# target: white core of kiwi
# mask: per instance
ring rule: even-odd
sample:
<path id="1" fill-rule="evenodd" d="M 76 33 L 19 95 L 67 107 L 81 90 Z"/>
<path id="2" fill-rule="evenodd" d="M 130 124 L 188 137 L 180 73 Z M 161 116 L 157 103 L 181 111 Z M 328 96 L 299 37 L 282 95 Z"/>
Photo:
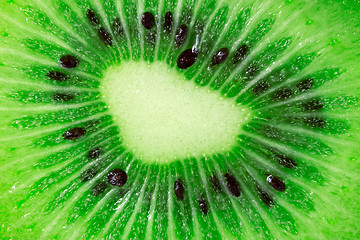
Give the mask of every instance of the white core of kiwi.
<path id="1" fill-rule="evenodd" d="M 218 153 L 230 151 L 235 146 L 237 137 L 241 132 L 242 126 L 248 122 L 252 114 L 249 108 L 235 103 L 234 100 L 221 97 L 218 92 L 198 87 L 193 81 L 189 81 L 175 70 L 166 65 L 159 62 L 154 63 L 140 62 L 123 62 L 119 65 L 110 67 L 106 72 L 101 87 L 104 100 L 108 105 L 115 122 L 119 125 L 123 143 L 137 157 L 150 162 L 156 161 L 164 163 L 179 159 L 206 154 Z"/>

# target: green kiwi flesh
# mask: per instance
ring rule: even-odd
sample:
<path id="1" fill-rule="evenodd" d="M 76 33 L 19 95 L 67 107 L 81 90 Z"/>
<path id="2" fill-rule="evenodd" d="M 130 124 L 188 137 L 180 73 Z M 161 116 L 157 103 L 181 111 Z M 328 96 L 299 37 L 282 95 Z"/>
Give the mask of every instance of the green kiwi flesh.
<path id="1" fill-rule="evenodd" d="M 0 239 L 360 239 L 357 223 L 360 219 L 359 194 L 360 113 L 359 109 L 360 75 L 360 38 L 359 1 L 332 1 L 322 2 L 294 1 L 146 0 L 139 1 L 125 0 L 8 0 L 0 2 Z"/>

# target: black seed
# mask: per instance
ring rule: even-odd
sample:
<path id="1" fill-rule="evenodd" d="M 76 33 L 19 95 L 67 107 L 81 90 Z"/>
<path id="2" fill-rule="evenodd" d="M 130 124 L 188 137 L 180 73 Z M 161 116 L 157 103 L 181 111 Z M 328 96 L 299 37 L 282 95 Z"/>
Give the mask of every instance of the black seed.
<path id="1" fill-rule="evenodd" d="M 228 189 L 233 196 L 238 197 L 240 196 L 241 192 L 240 186 L 236 179 L 231 175 L 228 173 L 225 174 L 226 182 Z"/>
<path id="2" fill-rule="evenodd" d="M 142 24 L 146 29 L 150 29 L 154 26 L 155 22 L 155 19 L 152 13 L 148 12 L 146 12 L 142 15 L 141 20 Z"/>
<path id="3" fill-rule="evenodd" d="M 172 12 L 168 12 L 165 14 L 164 23 L 164 29 L 166 33 L 169 33 L 171 31 L 173 22 L 173 16 Z"/>
<path id="4" fill-rule="evenodd" d="M 267 181 L 275 190 L 280 191 L 285 191 L 286 187 L 285 183 L 279 178 L 275 176 L 271 175 L 268 175 L 266 179 Z"/>
<path id="5" fill-rule="evenodd" d="M 306 79 L 302 81 L 296 85 L 297 89 L 301 92 L 304 92 L 310 90 L 314 85 L 314 79 L 310 78 L 308 79 Z"/>
<path id="6" fill-rule="evenodd" d="M 274 100 L 284 100 L 291 97 L 292 95 L 292 90 L 290 89 L 282 89 L 278 91 L 272 96 L 273 101 Z"/>
<path id="7" fill-rule="evenodd" d="M 179 28 L 176 32 L 175 39 L 175 43 L 177 47 L 180 47 L 185 41 L 187 37 L 188 33 L 188 27 L 184 24 L 179 27 Z"/>
<path id="8" fill-rule="evenodd" d="M 181 180 L 179 179 L 175 181 L 174 186 L 174 191 L 176 196 L 178 200 L 182 201 L 184 197 L 185 189 L 183 184 Z"/>
<path id="9" fill-rule="evenodd" d="M 299 165 L 291 158 L 287 156 L 283 155 L 276 155 L 277 158 L 279 163 L 283 166 L 287 168 L 293 169 L 297 166 Z"/>
<path id="10" fill-rule="evenodd" d="M 80 178 L 82 182 L 85 182 L 90 180 L 94 177 L 96 176 L 97 172 L 97 170 L 93 168 L 91 168 L 87 170 L 81 174 Z"/>
<path id="11" fill-rule="evenodd" d="M 109 172 L 107 176 L 108 178 L 108 182 L 112 185 L 116 186 L 121 187 L 127 182 L 127 176 L 126 172 L 121 169 L 113 169 L 113 170 Z"/>
<path id="12" fill-rule="evenodd" d="M 124 30 L 120 19 L 118 18 L 116 18 L 113 22 L 113 29 L 115 33 L 119 35 L 123 35 L 124 34 Z"/>
<path id="13" fill-rule="evenodd" d="M 71 69 L 71 68 L 75 68 L 78 65 L 79 61 L 75 56 L 71 55 L 65 55 L 60 58 L 60 63 L 63 67 Z"/>
<path id="14" fill-rule="evenodd" d="M 106 183 L 107 182 L 102 182 L 100 183 L 99 183 L 96 185 L 95 186 L 91 191 L 92 195 L 97 196 L 98 196 L 104 192 L 107 188 L 108 187 Z"/>
<path id="15" fill-rule="evenodd" d="M 245 45 L 240 46 L 236 52 L 234 56 L 234 62 L 235 64 L 238 63 L 243 60 L 249 49 L 247 45 L 243 44 Z"/>
<path id="16" fill-rule="evenodd" d="M 88 9 L 86 14 L 89 21 L 92 25 L 95 25 L 99 24 L 99 20 L 95 13 L 92 10 Z"/>
<path id="17" fill-rule="evenodd" d="M 219 64 L 220 64 L 226 60 L 229 54 L 229 52 L 228 48 L 221 48 L 221 49 L 217 51 L 215 55 L 213 56 L 212 61 L 212 66 Z"/>
<path id="18" fill-rule="evenodd" d="M 318 117 L 309 117 L 305 118 L 305 123 L 313 127 L 320 128 L 325 128 L 327 124 L 327 122 L 325 120 Z"/>
<path id="19" fill-rule="evenodd" d="M 268 89 L 270 88 L 270 84 L 268 82 L 262 81 L 258 83 L 253 87 L 252 91 L 255 96 L 258 96 L 262 94 Z"/>
<path id="20" fill-rule="evenodd" d="M 213 189 L 215 192 L 220 193 L 222 191 L 220 182 L 216 175 L 214 173 L 209 179 Z"/>
<path id="21" fill-rule="evenodd" d="M 46 76 L 50 79 L 58 81 L 65 81 L 70 79 L 71 78 L 67 75 L 58 71 L 49 71 Z"/>
<path id="22" fill-rule="evenodd" d="M 195 62 L 197 58 L 198 54 L 191 49 L 188 49 L 186 50 L 180 54 L 177 60 L 177 66 L 181 69 L 185 69 L 191 67 Z"/>
<path id="23" fill-rule="evenodd" d="M 200 199 L 198 203 L 200 211 L 204 214 L 207 215 L 208 213 L 208 208 L 207 201 L 204 199 Z"/>
<path id="24" fill-rule="evenodd" d="M 89 159 L 96 159 L 100 156 L 102 152 L 101 149 L 97 148 L 93 148 L 95 149 L 92 149 L 88 152 L 87 157 Z"/>
<path id="25" fill-rule="evenodd" d="M 268 193 L 263 190 L 259 188 L 258 187 L 258 192 L 261 199 L 268 207 L 272 207 L 270 206 L 274 204 L 273 198 L 268 194 Z"/>
<path id="26" fill-rule="evenodd" d="M 317 111 L 323 108 L 324 106 L 322 102 L 322 101 L 314 99 L 312 100 L 311 100 L 302 104 L 303 111 Z"/>
<path id="27" fill-rule="evenodd" d="M 63 102 L 70 101 L 74 99 L 74 95 L 70 94 L 62 93 L 57 93 L 52 95 L 52 99 L 57 102 Z"/>
<path id="28" fill-rule="evenodd" d="M 98 34 L 99 38 L 103 41 L 106 46 L 112 46 L 113 42 L 110 34 L 103 28 L 99 28 L 98 30 Z"/>
<path id="29" fill-rule="evenodd" d="M 63 135 L 64 139 L 67 140 L 74 140 L 78 139 L 82 137 L 86 134 L 86 130 L 83 128 L 79 127 L 75 127 L 75 128 L 70 129 L 66 131 Z"/>

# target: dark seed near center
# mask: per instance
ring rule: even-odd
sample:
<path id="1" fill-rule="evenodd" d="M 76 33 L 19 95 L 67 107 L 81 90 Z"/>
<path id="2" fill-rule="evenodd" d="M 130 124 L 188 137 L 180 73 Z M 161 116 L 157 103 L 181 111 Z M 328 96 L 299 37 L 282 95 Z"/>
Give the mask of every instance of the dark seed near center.
<path id="1" fill-rule="evenodd" d="M 175 43 L 177 47 L 180 47 L 185 41 L 187 37 L 188 33 L 188 27 L 184 24 L 179 27 L 179 28 L 176 32 L 175 39 Z"/>
<path id="2" fill-rule="evenodd" d="M 98 35 L 99 37 L 103 42 L 106 46 L 112 46 L 113 44 L 113 42 L 111 36 L 108 32 L 108 31 L 103 28 L 99 28 L 98 31 Z"/>
<path id="3" fill-rule="evenodd" d="M 58 71 L 49 71 L 46 76 L 50 79 L 58 81 L 65 81 L 70 79 L 71 78 L 67 75 Z"/>
<path id="4" fill-rule="evenodd" d="M 233 196 L 238 197 L 240 196 L 241 192 L 240 186 L 236 179 L 231 175 L 228 173 L 225 174 L 226 184 L 229 191 Z"/>
<path id="5" fill-rule="evenodd" d="M 208 208 L 207 201 L 204 199 L 200 199 L 198 203 L 200 211 L 205 215 L 209 214 L 208 213 Z"/>
<path id="6" fill-rule="evenodd" d="M 233 59 L 235 64 L 238 63 L 243 60 L 249 49 L 249 47 L 248 46 L 244 44 L 245 45 L 240 46 L 237 50 L 235 54 Z"/>
<path id="7" fill-rule="evenodd" d="M 286 187 L 285 183 L 279 178 L 273 175 L 268 175 L 266 179 L 269 184 L 276 190 L 279 191 L 285 191 Z"/>
<path id="8" fill-rule="evenodd" d="M 78 139 L 82 137 L 86 134 L 86 130 L 83 128 L 79 127 L 75 127 L 75 128 L 70 129 L 66 131 L 63 135 L 64 139 L 67 140 L 74 140 Z"/>
<path id="9" fill-rule="evenodd" d="M 213 174 L 209 179 L 212 187 L 215 192 L 220 193 L 221 191 L 221 185 L 219 180 L 215 174 Z"/>
<path id="10" fill-rule="evenodd" d="M 63 67 L 71 69 L 71 68 L 75 68 L 78 65 L 79 61 L 75 56 L 71 55 L 65 55 L 60 58 L 60 63 Z"/>
<path id="11" fill-rule="evenodd" d="M 274 204 L 273 198 L 266 192 L 263 190 L 259 188 L 257 189 L 261 200 L 269 207 Z"/>
<path id="12" fill-rule="evenodd" d="M 287 156 L 283 155 L 279 155 L 275 156 L 277 157 L 279 163 L 283 166 L 287 168 L 294 169 L 298 164 L 291 158 Z"/>
<path id="13" fill-rule="evenodd" d="M 112 185 L 116 186 L 121 187 L 127 182 L 127 176 L 126 172 L 121 169 L 113 169 L 113 170 L 109 172 L 107 176 L 108 178 L 108 182 Z"/>
<path id="14" fill-rule="evenodd" d="M 180 54 L 177 60 L 177 66 L 181 69 L 185 69 L 191 67 L 195 62 L 197 58 L 198 54 L 191 49 L 188 49 L 186 50 Z"/>
<path id="15" fill-rule="evenodd" d="M 150 29 L 154 26 L 155 22 L 155 19 L 152 13 L 148 12 L 146 12 L 142 15 L 141 20 L 142 24 L 146 29 Z"/>
<path id="16" fill-rule="evenodd" d="M 181 201 L 185 198 L 184 197 L 185 189 L 183 184 L 181 180 L 179 179 L 175 181 L 174 186 L 174 191 L 177 199 Z"/>
<path id="17" fill-rule="evenodd" d="M 92 25 L 96 25 L 99 24 L 99 20 L 94 11 L 93 11 L 89 9 L 88 9 L 86 13 L 87 17 L 89 21 Z"/>
<path id="18" fill-rule="evenodd" d="M 229 51 L 228 48 L 222 48 L 216 52 L 212 59 L 212 66 L 219 64 L 220 64 L 226 60 L 229 55 Z"/>
<path id="19" fill-rule="evenodd" d="M 173 16 L 172 12 L 168 12 L 165 14 L 164 23 L 164 30 L 167 34 L 168 33 L 171 31 L 173 23 Z"/>

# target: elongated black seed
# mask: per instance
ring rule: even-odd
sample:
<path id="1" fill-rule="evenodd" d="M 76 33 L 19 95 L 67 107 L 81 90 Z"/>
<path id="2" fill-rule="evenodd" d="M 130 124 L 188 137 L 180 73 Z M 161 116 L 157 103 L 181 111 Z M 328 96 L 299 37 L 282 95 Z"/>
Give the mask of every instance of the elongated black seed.
<path id="1" fill-rule="evenodd" d="M 86 130 L 83 128 L 79 127 L 75 127 L 75 128 L 70 129 L 66 131 L 63 135 L 64 139 L 67 140 L 74 140 L 78 139 L 82 137 L 86 134 Z"/>
<path id="2" fill-rule="evenodd" d="M 124 30 L 120 19 L 118 18 L 116 18 L 113 22 L 113 27 L 114 33 L 115 33 L 121 36 L 124 34 Z"/>
<path id="3" fill-rule="evenodd" d="M 92 195 L 97 196 L 98 196 L 104 192 L 107 188 L 108 187 L 106 183 L 107 182 L 102 182 L 100 183 L 99 183 L 96 185 L 95 186 L 91 191 Z"/>
<path id="4" fill-rule="evenodd" d="M 292 90 L 290 89 L 282 89 L 278 91 L 273 95 L 272 99 L 275 100 L 284 100 L 291 97 L 292 95 Z"/>
<path id="5" fill-rule="evenodd" d="M 307 117 L 304 122 L 309 125 L 316 128 L 325 128 L 327 124 L 327 123 L 324 119 L 317 117 Z"/>
<path id="6" fill-rule="evenodd" d="M 209 177 L 210 182 L 212 187 L 215 192 L 220 193 L 222 191 L 220 182 L 216 175 L 214 173 L 213 175 Z"/>
<path id="7" fill-rule="evenodd" d="M 188 33 L 188 27 L 184 24 L 180 26 L 176 32 L 175 39 L 175 43 L 177 47 L 180 47 L 185 41 L 187 37 Z"/>
<path id="8" fill-rule="evenodd" d="M 177 199 L 181 201 L 185 198 L 184 197 L 185 189 L 183 184 L 181 180 L 179 179 L 175 181 L 174 186 L 174 191 Z"/>
<path id="9" fill-rule="evenodd" d="M 263 190 L 259 188 L 258 187 L 258 192 L 261 200 L 269 207 L 274 204 L 273 198 L 266 192 Z"/>
<path id="10" fill-rule="evenodd" d="M 46 76 L 50 79 L 58 81 L 65 81 L 70 79 L 71 78 L 67 75 L 58 71 L 49 71 Z"/>
<path id="11" fill-rule="evenodd" d="M 243 60 L 249 49 L 249 47 L 248 46 L 244 44 L 245 45 L 240 46 L 237 51 L 236 51 L 233 59 L 235 64 L 238 63 Z"/>
<path id="12" fill-rule="evenodd" d="M 226 184 L 229 191 L 233 196 L 238 197 L 240 196 L 241 192 L 240 186 L 236 179 L 231 175 L 228 173 L 225 174 Z"/>
<path id="13" fill-rule="evenodd" d="M 90 180 L 94 177 L 96 176 L 97 172 L 98 171 L 94 168 L 91 168 L 87 170 L 81 174 L 80 178 L 82 182 L 85 182 Z"/>
<path id="14" fill-rule="evenodd" d="M 285 183 L 279 178 L 273 175 L 268 175 L 266 179 L 269 184 L 276 190 L 279 191 L 285 191 L 286 187 Z"/>
<path id="15" fill-rule="evenodd" d="M 142 15 L 141 20 L 142 24 L 146 29 L 150 29 L 154 26 L 155 22 L 155 19 L 152 13 L 148 12 L 146 12 Z"/>
<path id="16" fill-rule="evenodd" d="M 102 152 L 100 148 L 95 148 L 93 149 L 92 149 L 88 152 L 87 157 L 89 159 L 96 159 L 100 156 Z"/>
<path id="17" fill-rule="evenodd" d="M 63 102 L 70 101 L 74 99 L 74 95 L 65 93 L 56 93 L 52 95 L 52 99 L 57 102 Z"/>
<path id="18" fill-rule="evenodd" d="M 270 84 L 269 83 L 265 81 L 262 81 L 258 83 L 253 87 L 252 91 L 255 96 L 258 96 L 262 94 L 268 89 L 270 88 Z"/>
<path id="19" fill-rule="evenodd" d="M 113 169 L 113 170 L 109 172 L 107 176 L 108 178 L 108 182 L 112 185 L 116 186 L 121 187 L 127 182 L 127 176 L 126 172 L 121 169 Z"/>
<path id="20" fill-rule="evenodd" d="M 172 12 L 166 12 L 164 20 L 164 30 L 167 34 L 168 33 L 171 31 L 173 23 L 173 16 Z"/>
<path id="21" fill-rule="evenodd" d="M 200 199 L 198 202 L 199 208 L 201 212 L 205 215 L 209 214 L 208 213 L 208 208 L 207 201 L 204 199 Z"/>
<path id="22" fill-rule="evenodd" d="M 303 111 L 317 111 L 323 108 L 324 106 L 322 102 L 322 101 L 314 99 L 312 100 L 311 100 L 302 104 Z"/>
<path id="23" fill-rule="evenodd" d="M 222 48 L 218 50 L 215 54 L 212 59 L 212 66 L 219 64 L 220 64 L 225 61 L 228 57 L 229 56 L 229 52 L 228 48 Z"/>
<path id="24" fill-rule="evenodd" d="M 75 56 L 71 55 L 65 55 L 60 58 L 60 63 L 63 67 L 71 69 L 71 68 L 75 68 L 78 65 L 79 61 Z"/>
<path id="25" fill-rule="evenodd" d="M 98 30 L 98 34 L 99 38 L 103 41 L 106 46 L 112 46 L 113 44 L 113 42 L 111 36 L 108 32 L 108 31 L 103 28 L 99 28 Z"/>
<path id="26" fill-rule="evenodd" d="M 312 78 L 308 78 L 310 79 L 306 79 L 297 84 L 296 86 L 298 90 L 298 91 L 303 92 L 305 92 L 311 89 L 314 85 L 314 79 Z"/>
<path id="27" fill-rule="evenodd" d="M 195 62 L 197 58 L 198 54 L 191 49 L 188 49 L 186 50 L 180 54 L 177 60 L 177 66 L 181 69 L 185 69 L 191 67 Z"/>
<path id="28" fill-rule="evenodd" d="M 294 169 L 298 164 L 291 158 L 287 156 L 283 155 L 276 155 L 277 158 L 279 163 L 283 166 L 287 168 Z"/>
<path id="29" fill-rule="evenodd" d="M 87 17 L 89 21 L 92 25 L 96 25 L 99 24 L 99 20 L 95 13 L 95 12 L 90 9 L 88 9 L 86 13 Z"/>

